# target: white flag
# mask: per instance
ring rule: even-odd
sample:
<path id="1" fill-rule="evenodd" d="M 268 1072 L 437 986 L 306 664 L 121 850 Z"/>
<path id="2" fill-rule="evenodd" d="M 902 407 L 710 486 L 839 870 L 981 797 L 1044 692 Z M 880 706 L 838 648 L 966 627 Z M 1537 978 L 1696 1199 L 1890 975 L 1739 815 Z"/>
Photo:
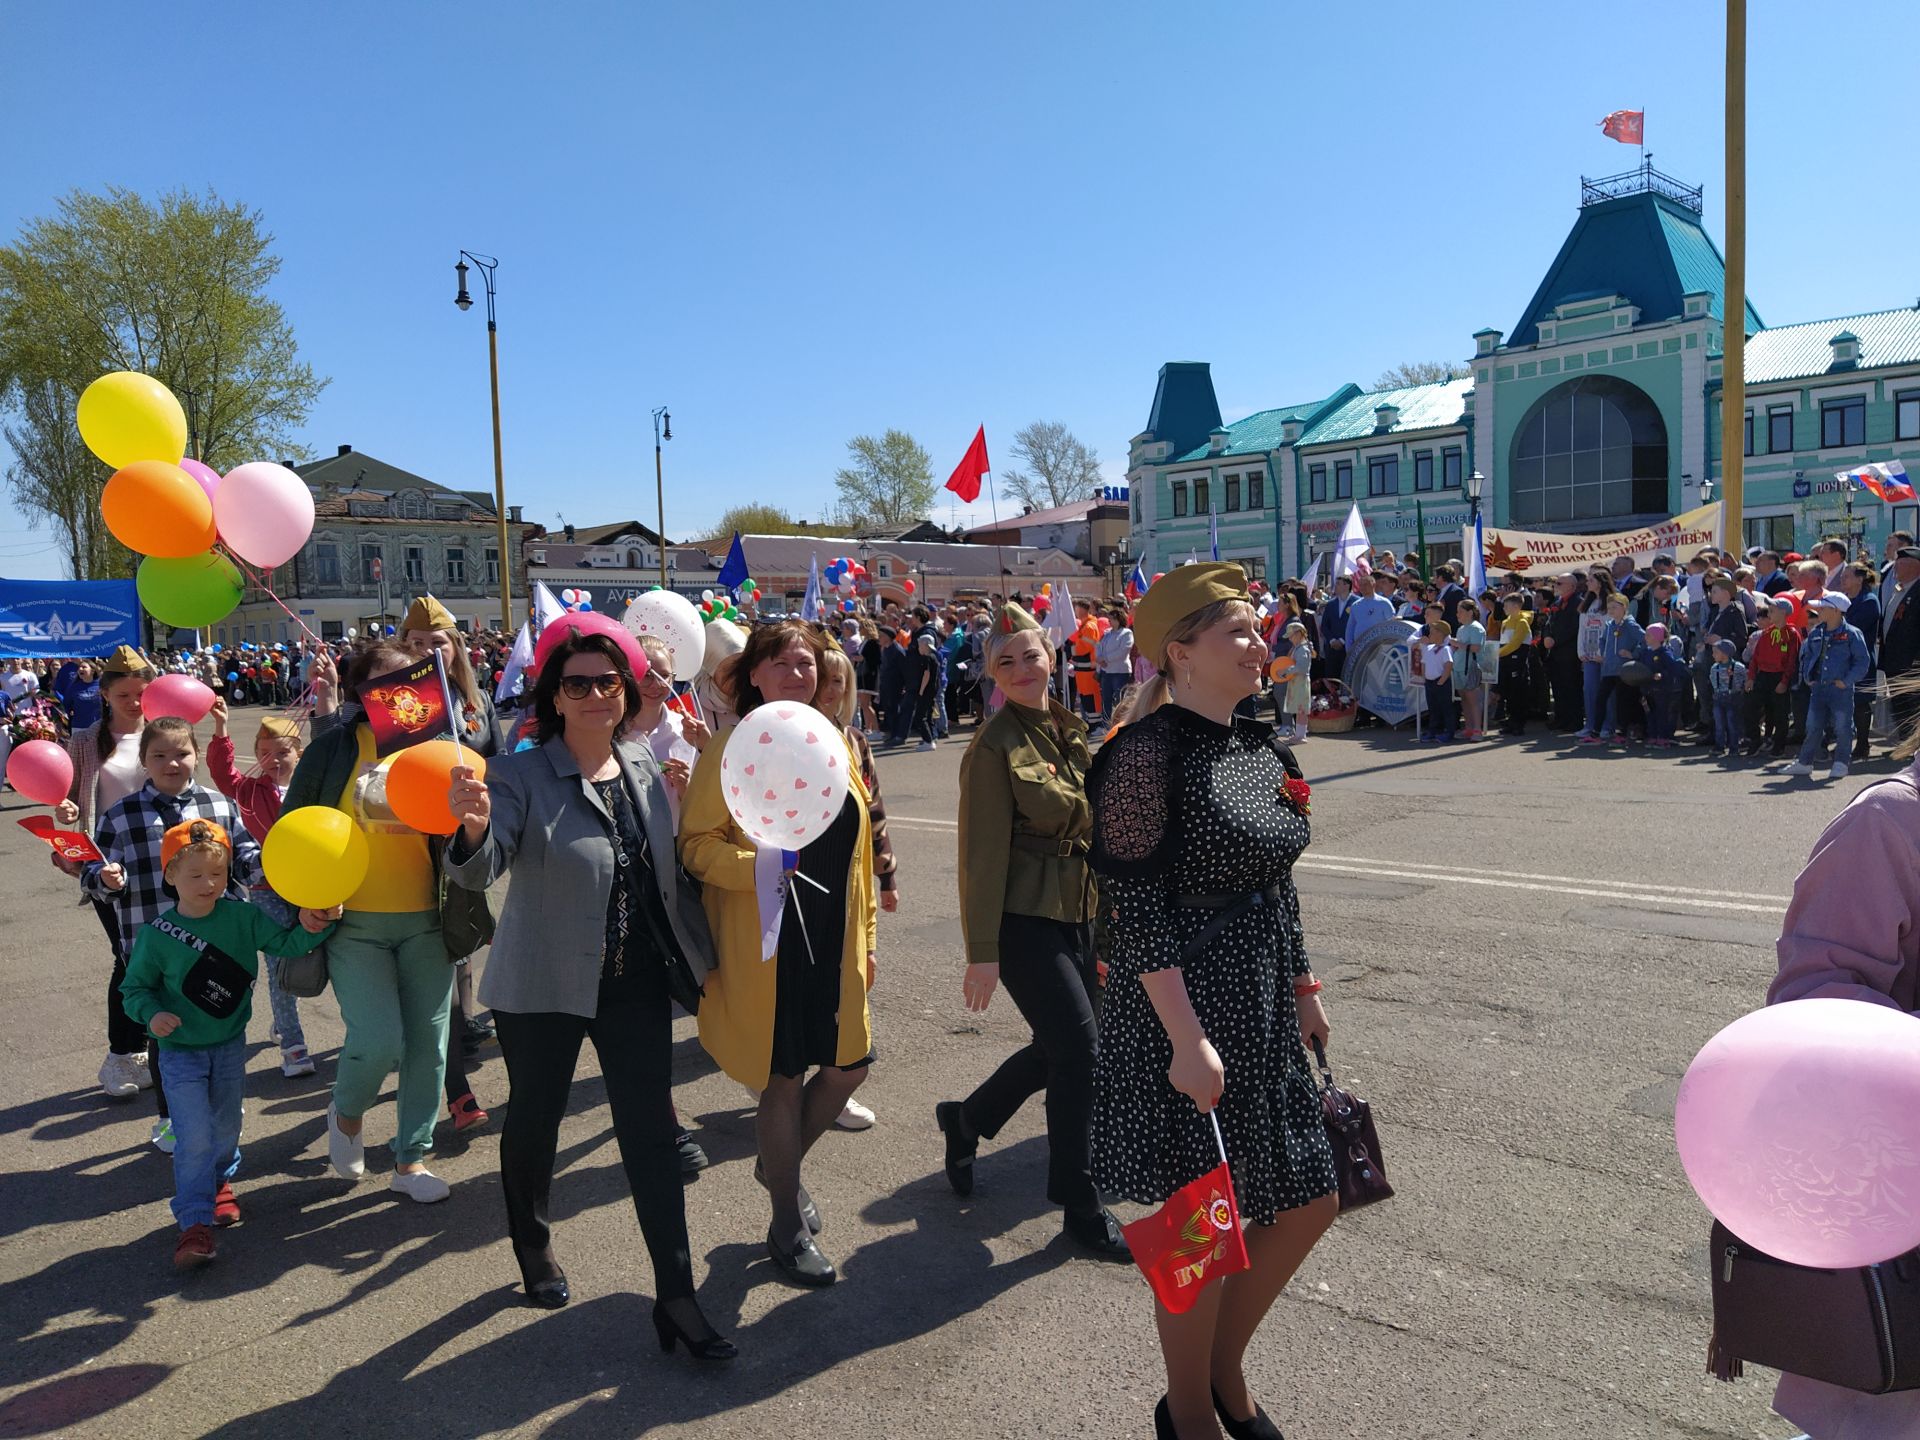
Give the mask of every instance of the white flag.
<path id="1" fill-rule="evenodd" d="M 1352 507 L 1348 518 L 1334 549 L 1333 578 L 1354 573 L 1367 573 L 1370 569 L 1366 556 L 1371 548 L 1371 542 L 1356 502 Z"/>
<path id="2" fill-rule="evenodd" d="M 1320 571 L 1325 558 L 1325 551 L 1317 554 L 1308 570 L 1300 582 L 1310 597 L 1320 582 Z"/>
<path id="3" fill-rule="evenodd" d="M 496 689 L 496 702 L 503 702 L 518 693 L 517 688 L 523 673 L 532 663 L 536 651 L 528 623 L 524 621 L 517 634 L 509 655 L 503 667 Z"/>

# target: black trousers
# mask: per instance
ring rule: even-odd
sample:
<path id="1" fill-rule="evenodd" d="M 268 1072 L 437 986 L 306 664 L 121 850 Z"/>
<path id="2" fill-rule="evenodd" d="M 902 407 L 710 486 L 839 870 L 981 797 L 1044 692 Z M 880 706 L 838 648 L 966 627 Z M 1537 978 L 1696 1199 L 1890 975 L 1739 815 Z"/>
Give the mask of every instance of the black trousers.
<path id="1" fill-rule="evenodd" d="M 1578 729 L 1584 724 L 1585 712 L 1582 667 L 1576 650 L 1570 645 L 1559 645 L 1547 653 L 1547 666 L 1552 696 L 1552 724 L 1555 729 Z"/>
<path id="2" fill-rule="evenodd" d="M 127 970 L 127 958 L 123 950 L 118 913 L 111 904 L 94 900 L 93 907 L 106 933 L 113 958 L 107 997 L 107 1031 L 110 1051 L 116 1054 L 136 1054 L 147 1050 L 150 1055 L 150 1071 L 158 1115 L 164 1118 L 169 1114 L 160 1067 L 157 1060 L 157 1048 L 149 1040 L 146 1027 L 126 1014 L 121 989 Z"/>
<path id="3" fill-rule="evenodd" d="M 1527 693 L 1526 651 L 1521 649 L 1508 656 L 1500 657 L 1498 667 L 1498 689 L 1502 707 L 1502 730 L 1504 734 L 1515 735 L 1523 733 L 1528 713 L 1530 698 Z"/>
<path id="4" fill-rule="evenodd" d="M 690 1298 L 694 1293 L 682 1182 L 675 1144 L 677 1127 L 671 1097 L 671 1009 L 663 976 L 647 976 L 602 989 L 594 1019 L 558 1012 L 524 1013 L 492 1011 L 510 1082 L 509 1105 L 499 1151 L 510 1238 L 519 1252 L 538 1254 L 550 1245 L 549 1198 L 559 1131 L 583 1039 L 591 1038 L 602 1068 L 618 1147 L 652 1263 L 658 1299 Z"/>
<path id="5" fill-rule="evenodd" d="M 1099 991 L 1088 926 L 1010 913 L 1002 915 L 1000 984 L 1033 1031 L 1033 1041 L 1009 1057 L 963 1103 L 968 1128 L 981 1136 L 993 1138 L 1031 1096 L 1044 1090 L 1049 1142 L 1048 1199 L 1072 1211 L 1090 1212 L 1101 1204 L 1091 1176 L 1090 1152 L 1094 1070 L 1097 1057 Z"/>
<path id="6" fill-rule="evenodd" d="M 1893 732 L 1889 739 L 1892 744 L 1898 744 L 1906 735 L 1910 727 L 1920 715 L 1920 692 L 1905 692 L 1895 691 L 1890 694 L 1890 706 L 1893 725 Z"/>

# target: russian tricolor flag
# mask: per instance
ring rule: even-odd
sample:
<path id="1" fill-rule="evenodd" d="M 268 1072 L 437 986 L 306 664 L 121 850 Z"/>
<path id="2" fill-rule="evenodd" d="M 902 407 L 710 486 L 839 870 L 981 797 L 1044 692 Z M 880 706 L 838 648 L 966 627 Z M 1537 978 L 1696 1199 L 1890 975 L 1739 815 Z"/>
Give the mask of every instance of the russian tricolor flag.
<path id="1" fill-rule="evenodd" d="M 1909 481 L 1903 462 L 1896 459 L 1888 462 L 1867 464 L 1850 471 L 1836 472 L 1836 478 L 1868 490 L 1886 503 L 1893 504 L 1914 503 L 1920 499 L 1920 494 Z"/>
<path id="2" fill-rule="evenodd" d="M 1137 601 L 1145 592 L 1148 587 L 1148 582 L 1144 574 L 1140 560 L 1136 558 L 1136 565 L 1125 582 L 1125 594 L 1130 601 Z"/>

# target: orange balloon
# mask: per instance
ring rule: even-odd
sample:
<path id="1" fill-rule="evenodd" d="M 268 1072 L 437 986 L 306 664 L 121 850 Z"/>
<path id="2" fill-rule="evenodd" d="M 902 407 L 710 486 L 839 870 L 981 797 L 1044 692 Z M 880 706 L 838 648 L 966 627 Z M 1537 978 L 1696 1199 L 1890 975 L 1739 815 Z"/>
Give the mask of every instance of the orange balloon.
<path id="1" fill-rule="evenodd" d="M 471 767 L 482 780 L 486 772 L 485 759 L 472 749 L 446 740 L 431 740 L 402 751 L 389 765 L 386 788 L 387 804 L 397 818 L 411 828 L 426 834 L 451 835 L 461 824 L 448 806 L 453 767 L 463 764 Z"/>
<path id="2" fill-rule="evenodd" d="M 218 539 L 211 502 L 204 488 L 179 466 L 165 461 L 141 460 L 121 468 L 107 482 L 101 501 L 103 517 L 112 534 L 136 553 L 163 558 L 184 558 L 207 552 Z"/>

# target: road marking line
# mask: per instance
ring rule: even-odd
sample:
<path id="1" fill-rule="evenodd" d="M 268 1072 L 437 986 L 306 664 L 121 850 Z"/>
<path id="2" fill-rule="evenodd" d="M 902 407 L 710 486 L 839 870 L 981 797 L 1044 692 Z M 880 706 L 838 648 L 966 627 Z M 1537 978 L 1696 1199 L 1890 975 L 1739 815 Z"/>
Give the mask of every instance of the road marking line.
<path id="1" fill-rule="evenodd" d="M 1436 882 L 1451 882 L 1606 899 L 1647 908 L 1650 898 L 1583 887 L 1577 882 L 1580 878 L 1521 872 L 1490 872 L 1468 875 L 1458 874 L 1453 868 L 1430 863 L 1395 860 L 1384 862 L 1366 857 L 1330 855 L 1309 851 L 1296 862 L 1296 867 L 1341 874 Z M 1676 904 L 1700 908 L 1774 914 L 1784 910 L 1791 897 L 1742 892 L 1717 891 L 1667 885 L 1661 882 L 1659 899 L 1670 899 Z M 889 823 L 943 830 L 957 829 L 958 822 L 933 818 L 889 815 Z"/>
<path id="2" fill-rule="evenodd" d="M 1309 851 L 1305 859 L 1356 865 L 1387 864 L 1407 870 L 1434 871 L 1451 878 L 1458 867 L 1396 859 L 1384 860 L 1372 857 L 1335 855 Z M 1768 902 L 1783 908 L 1789 903 L 1790 897 L 1765 894 L 1673 886 L 1659 881 L 1659 889 L 1665 895 L 1692 895 L 1729 900 L 1748 900 Z M 1541 881 L 1576 885 L 1585 883 L 1590 877 L 1573 877 L 1525 872 L 1475 871 L 1479 874 L 1510 880 Z"/>
<path id="3" fill-rule="evenodd" d="M 1434 883 L 1454 883 L 1597 898 L 1640 908 L 1649 908 L 1649 898 L 1614 891 L 1532 883 L 1479 876 L 1386 869 L 1371 865 L 1330 864 L 1324 859 L 1304 857 L 1295 862 L 1295 868 L 1327 873 L 1348 874 L 1369 878 L 1387 878 L 1423 881 Z M 1770 905 L 1715 901 L 1674 895 L 1673 904 L 1711 909 L 1777 914 L 1785 907 L 1785 901 Z"/>

